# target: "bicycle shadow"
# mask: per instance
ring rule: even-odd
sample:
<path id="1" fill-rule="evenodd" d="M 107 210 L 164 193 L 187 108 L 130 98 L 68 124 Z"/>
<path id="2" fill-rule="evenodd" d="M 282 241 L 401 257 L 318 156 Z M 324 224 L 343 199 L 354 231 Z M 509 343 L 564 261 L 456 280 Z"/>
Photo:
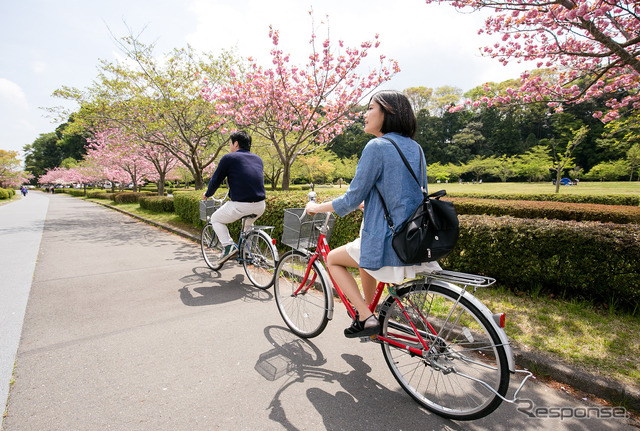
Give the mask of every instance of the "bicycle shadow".
<path id="1" fill-rule="evenodd" d="M 179 296 L 184 305 L 189 306 L 204 306 L 222 304 L 239 300 L 248 300 L 264 302 L 272 300 L 272 293 L 256 288 L 247 282 L 244 274 L 237 274 L 230 279 L 226 279 L 219 271 L 213 271 L 207 267 L 196 267 L 192 269 L 192 274 L 186 275 L 178 279 L 184 285 L 179 290 Z"/>
<path id="2" fill-rule="evenodd" d="M 272 382 L 288 375 L 290 379 L 280 387 L 271 401 L 269 418 L 290 431 L 300 430 L 289 418 L 283 395 L 291 386 L 298 384 L 310 385 L 313 380 L 339 384 L 343 390 L 338 390 L 335 395 L 313 386 L 306 391 L 307 398 L 322 417 L 325 429 L 331 430 L 347 428 L 354 431 L 378 429 L 396 418 L 403 430 L 424 430 L 427 424 L 439 429 L 462 430 L 456 423 L 424 411 L 404 393 L 388 389 L 369 376 L 371 369 L 361 356 L 345 353 L 340 356 L 352 369 L 347 372 L 336 372 L 323 367 L 327 361 L 320 350 L 311 341 L 299 338 L 285 327 L 270 326 L 264 329 L 265 337 L 275 347 L 260 355 L 254 369 L 266 379 Z M 289 416 L 294 417 L 300 412 L 292 409 Z M 415 428 L 411 428 L 411 423 L 415 423 Z"/>

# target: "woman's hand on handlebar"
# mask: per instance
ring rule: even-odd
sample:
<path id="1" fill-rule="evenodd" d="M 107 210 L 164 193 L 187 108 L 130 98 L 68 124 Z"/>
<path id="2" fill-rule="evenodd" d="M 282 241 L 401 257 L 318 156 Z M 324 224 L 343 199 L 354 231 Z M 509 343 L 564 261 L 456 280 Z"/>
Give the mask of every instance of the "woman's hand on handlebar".
<path id="1" fill-rule="evenodd" d="M 333 212 L 332 202 L 328 201 L 320 204 L 313 202 L 308 202 L 306 205 L 305 210 L 307 214 L 312 215 L 319 213 Z"/>

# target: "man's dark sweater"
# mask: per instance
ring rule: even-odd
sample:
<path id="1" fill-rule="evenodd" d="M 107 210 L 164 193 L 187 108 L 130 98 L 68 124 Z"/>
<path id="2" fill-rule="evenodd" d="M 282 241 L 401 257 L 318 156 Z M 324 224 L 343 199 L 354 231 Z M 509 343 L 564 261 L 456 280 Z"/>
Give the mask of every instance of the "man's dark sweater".
<path id="1" fill-rule="evenodd" d="M 211 197 L 227 177 L 230 191 L 229 196 L 232 201 L 241 202 L 258 202 L 265 199 L 265 193 L 263 169 L 263 162 L 261 158 L 255 154 L 242 149 L 225 155 L 221 158 L 217 168 L 210 180 L 206 194 L 207 197 Z"/>

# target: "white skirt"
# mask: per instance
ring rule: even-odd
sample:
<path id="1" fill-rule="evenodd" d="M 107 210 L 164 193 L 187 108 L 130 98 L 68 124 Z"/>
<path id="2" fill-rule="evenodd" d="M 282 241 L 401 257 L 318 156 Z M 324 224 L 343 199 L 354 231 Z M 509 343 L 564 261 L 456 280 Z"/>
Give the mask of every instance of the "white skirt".
<path id="1" fill-rule="evenodd" d="M 416 274 L 434 272 L 442 269 L 436 260 L 433 262 L 427 262 L 416 265 L 404 266 L 386 266 L 376 270 L 366 269 L 362 268 L 378 281 L 381 282 L 398 284 L 403 282 L 406 279 L 412 279 L 416 277 Z M 356 262 L 360 262 L 360 247 L 361 239 L 359 238 L 345 245 L 346 250 L 350 257 L 354 259 Z"/>

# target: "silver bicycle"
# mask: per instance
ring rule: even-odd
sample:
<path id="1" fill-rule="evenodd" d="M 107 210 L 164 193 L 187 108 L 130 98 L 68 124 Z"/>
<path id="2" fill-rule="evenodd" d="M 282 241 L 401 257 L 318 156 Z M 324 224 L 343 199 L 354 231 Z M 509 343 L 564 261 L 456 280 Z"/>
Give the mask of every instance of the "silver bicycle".
<path id="1" fill-rule="evenodd" d="M 242 264 L 246 274 L 253 285 L 261 289 L 268 289 L 273 283 L 275 271 L 278 260 L 278 252 L 275 246 L 275 242 L 268 233 L 274 226 L 260 226 L 256 225 L 246 226 L 246 221 L 255 217 L 255 213 L 241 218 L 242 228 L 237 243 L 238 253 L 233 259 Z M 207 265 L 214 271 L 220 270 L 226 261 L 221 260 L 224 253 L 224 248 L 221 244 L 210 222 L 210 216 L 225 202 L 227 195 L 221 199 L 214 199 L 200 201 L 200 219 L 207 222 L 201 232 L 201 248 L 203 257 Z"/>

